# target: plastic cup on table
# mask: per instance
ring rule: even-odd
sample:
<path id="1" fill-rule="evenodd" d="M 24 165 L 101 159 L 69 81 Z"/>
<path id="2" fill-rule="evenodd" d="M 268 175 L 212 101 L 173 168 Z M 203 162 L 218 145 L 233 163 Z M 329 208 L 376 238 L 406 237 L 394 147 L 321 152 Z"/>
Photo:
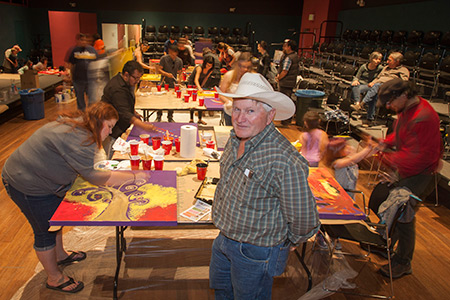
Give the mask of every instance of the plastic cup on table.
<path id="1" fill-rule="evenodd" d="M 152 158 L 151 157 L 147 157 L 142 160 L 143 170 L 151 170 L 152 160 Z"/>
<path id="2" fill-rule="evenodd" d="M 173 141 L 175 141 L 175 148 L 177 153 L 181 152 L 180 151 L 180 140 L 181 139 L 177 138 Z"/>
<path id="3" fill-rule="evenodd" d="M 132 155 L 130 158 L 131 171 L 132 170 L 139 170 L 140 158 L 140 156 L 136 155 Z"/>
<path id="4" fill-rule="evenodd" d="M 160 155 L 153 157 L 154 162 L 155 170 L 163 170 L 163 168 L 164 156 L 158 156 Z"/>
<path id="5" fill-rule="evenodd" d="M 204 106 L 204 97 L 199 97 L 199 106 Z"/>
<path id="6" fill-rule="evenodd" d="M 160 148 L 161 144 L 161 137 L 152 137 L 152 142 L 153 150 L 156 150 Z"/>
<path id="7" fill-rule="evenodd" d="M 215 92 L 214 95 L 215 99 L 218 99 L 219 97 L 219 93 Z"/>
<path id="8" fill-rule="evenodd" d="M 178 89 L 176 92 L 176 94 L 177 98 L 181 98 L 182 91 Z"/>
<path id="9" fill-rule="evenodd" d="M 179 89 L 180 90 L 179 84 L 175 84 L 174 89 L 176 93 Z"/>
<path id="10" fill-rule="evenodd" d="M 172 141 L 168 140 L 164 140 L 163 142 L 162 140 L 162 148 L 164 149 L 165 153 L 165 155 L 169 155 L 172 148 Z"/>
<path id="11" fill-rule="evenodd" d="M 140 142 L 136 140 L 132 140 L 129 142 L 130 146 L 130 151 L 131 155 L 138 155 L 139 143 Z"/>
<path id="12" fill-rule="evenodd" d="M 140 137 L 141 141 L 146 144 L 148 145 L 149 144 L 149 140 L 150 136 L 149 134 L 141 134 Z"/>
<path id="13" fill-rule="evenodd" d="M 211 140 L 207 141 L 206 142 L 206 148 L 209 148 L 214 149 L 215 147 L 215 141 Z"/>
<path id="14" fill-rule="evenodd" d="M 189 101 L 190 94 L 189 96 L 189 94 L 185 94 L 184 96 L 184 100 L 187 104 Z"/>
<path id="15" fill-rule="evenodd" d="M 197 92 L 193 92 L 195 93 L 192 93 L 192 101 L 196 101 L 197 99 Z"/>
<path id="16" fill-rule="evenodd" d="M 192 88 L 188 88 L 187 91 L 187 92 L 189 95 L 190 97 L 192 95 L 193 91 L 193 89 Z"/>
<path id="17" fill-rule="evenodd" d="M 166 91 L 169 91 L 169 84 L 165 84 L 164 86 Z"/>
<path id="18" fill-rule="evenodd" d="M 160 92 L 161 92 L 161 84 L 158 84 L 157 87 L 157 91 Z"/>
<path id="19" fill-rule="evenodd" d="M 205 163 L 199 163 L 196 165 L 197 169 L 197 176 L 198 180 L 204 180 L 206 176 L 207 168 L 208 165 Z"/>

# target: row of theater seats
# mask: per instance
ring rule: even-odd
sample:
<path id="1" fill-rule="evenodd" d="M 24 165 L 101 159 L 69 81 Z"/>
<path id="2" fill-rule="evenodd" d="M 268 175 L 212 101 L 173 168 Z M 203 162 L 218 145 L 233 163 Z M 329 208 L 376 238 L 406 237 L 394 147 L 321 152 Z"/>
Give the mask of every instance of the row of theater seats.
<path id="1" fill-rule="evenodd" d="M 164 42 L 171 36 L 176 38 L 183 36 L 194 42 L 202 38 L 210 38 L 214 46 L 220 42 L 223 42 L 228 44 L 237 50 L 248 50 L 249 44 L 249 40 L 248 36 L 244 35 L 241 28 L 233 28 L 232 30 L 228 27 L 209 27 L 206 35 L 204 28 L 200 26 L 198 26 L 193 30 L 191 26 L 185 26 L 181 28 L 178 26 L 171 26 L 163 25 L 159 27 L 157 32 L 155 25 L 147 25 L 145 31 L 145 38 L 149 43 L 150 47 L 149 52 L 152 56 L 152 58 L 158 58 L 163 54 L 164 46 Z"/>
<path id="2" fill-rule="evenodd" d="M 411 78 L 422 88 L 421 93 L 430 98 L 445 98 L 445 94 L 450 90 L 450 31 L 444 34 L 439 31 L 430 31 L 426 33 L 414 30 L 409 33 L 405 31 L 355 30 L 347 29 L 340 38 L 315 45 L 312 56 L 303 55 L 302 61 L 306 65 L 314 65 L 328 72 L 334 72 L 336 68 L 342 68 L 342 65 L 349 65 L 357 68 L 368 60 L 370 53 L 377 51 L 383 54 L 385 60 L 390 53 L 396 51 L 403 53 L 404 57 L 402 64 L 410 70 Z M 351 68 L 347 68 L 349 73 Z"/>

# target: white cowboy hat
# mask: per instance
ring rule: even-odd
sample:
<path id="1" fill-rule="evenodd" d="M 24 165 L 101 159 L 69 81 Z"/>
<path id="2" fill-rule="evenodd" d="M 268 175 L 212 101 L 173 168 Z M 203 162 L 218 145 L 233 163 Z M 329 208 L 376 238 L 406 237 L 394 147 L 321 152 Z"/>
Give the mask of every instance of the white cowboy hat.
<path id="1" fill-rule="evenodd" d="M 272 86 L 270 84 L 261 74 L 255 73 L 244 73 L 234 94 L 230 93 L 223 93 L 217 86 L 216 88 L 217 92 L 225 97 L 234 98 L 248 98 L 265 103 L 276 109 L 276 114 L 274 120 L 285 120 L 293 116 L 295 112 L 295 106 L 292 100 L 284 94 L 273 90 Z"/>

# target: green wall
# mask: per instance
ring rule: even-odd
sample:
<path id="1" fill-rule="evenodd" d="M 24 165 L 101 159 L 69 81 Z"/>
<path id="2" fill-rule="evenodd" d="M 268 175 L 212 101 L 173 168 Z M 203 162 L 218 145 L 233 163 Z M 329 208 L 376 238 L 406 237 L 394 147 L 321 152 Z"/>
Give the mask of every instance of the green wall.
<path id="1" fill-rule="evenodd" d="M 213 26 L 222 27 L 231 27 L 229 28 L 240 27 L 244 32 L 247 22 L 250 22 L 255 33 L 255 41 L 264 40 L 269 43 L 276 43 L 281 42 L 291 34 L 289 29 L 294 29 L 298 32 L 301 21 L 301 15 L 297 16 L 279 16 L 235 14 L 213 14 L 191 13 L 150 12 L 146 11 L 142 12 L 138 11 L 97 11 L 99 27 L 101 23 L 119 23 L 140 24 L 142 19 L 146 19 L 146 25 L 153 25 L 158 29 L 159 25 L 178 26 L 181 28 L 186 25 L 194 28 L 197 26 L 203 26 L 206 33 L 208 28 Z"/>
<path id="2" fill-rule="evenodd" d="M 30 50 L 33 49 L 33 41 L 37 41 L 39 37 L 42 40 L 41 47 L 49 47 L 50 43 L 50 36 L 49 31 L 47 10 L 26 8 L 21 6 L 2 4 L 0 4 L 0 28 L 3 28 L 0 31 L 0 58 L 3 62 L 3 54 L 6 49 L 16 44 L 20 45 L 23 51 L 19 53 L 19 58 L 27 59 L 30 54 Z"/>
<path id="3" fill-rule="evenodd" d="M 420 30 L 425 32 L 433 30 L 438 30 L 444 32 L 450 31 L 450 0 L 430 0 L 426 1 L 406 4 L 384 6 L 380 7 L 362 8 L 348 10 L 344 10 L 339 13 L 339 20 L 344 23 L 344 29 L 395 30 L 405 30 L 409 31 L 414 30 Z"/>

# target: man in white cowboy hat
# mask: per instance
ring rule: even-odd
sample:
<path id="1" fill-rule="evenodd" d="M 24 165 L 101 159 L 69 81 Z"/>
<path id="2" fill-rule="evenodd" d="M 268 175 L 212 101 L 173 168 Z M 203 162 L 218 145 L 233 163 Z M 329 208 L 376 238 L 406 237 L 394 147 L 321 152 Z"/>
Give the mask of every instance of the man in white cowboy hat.
<path id="1" fill-rule="evenodd" d="M 220 180 L 216 190 L 212 215 L 214 223 L 221 232 L 213 243 L 210 267 L 210 287 L 215 290 L 215 299 L 271 299 L 273 277 L 282 274 L 290 251 L 316 233 L 320 225 L 315 200 L 307 183 L 308 163 L 281 133 L 275 127 L 272 121 L 290 118 L 296 110 L 293 103 L 286 95 L 274 91 L 269 83 L 261 74 L 247 73 L 241 78 L 235 94 L 223 93 L 219 90 L 220 94 L 233 99 L 232 119 L 233 129 L 220 161 Z"/>

